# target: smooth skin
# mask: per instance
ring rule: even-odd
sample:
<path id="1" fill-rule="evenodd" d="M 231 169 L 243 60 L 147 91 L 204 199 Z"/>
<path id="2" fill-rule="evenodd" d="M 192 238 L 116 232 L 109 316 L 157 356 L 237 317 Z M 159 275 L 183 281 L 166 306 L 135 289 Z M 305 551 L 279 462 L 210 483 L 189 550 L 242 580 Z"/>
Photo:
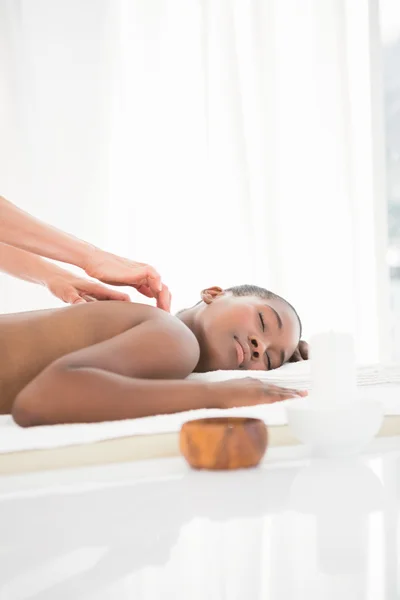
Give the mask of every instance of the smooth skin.
<path id="1" fill-rule="evenodd" d="M 203 290 L 200 303 L 175 317 L 161 310 L 145 305 L 120 302 L 94 303 L 59 309 L 0 316 L 0 347 L 3 355 L 0 365 L 0 413 L 11 413 L 18 424 L 24 426 L 64 423 L 108 421 L 177 412 L 200 408 L 223 408 L 269 403 L 306 394 L 300 391 L 283 389 L 252 378 L 214 383 L 183 380 L 194 371 L 243 368 L 253 370 L 276 368 L 293 356 L 299 344 L 299 324 L 294 312 L 281 300 L 266 300 L 251 296 L 237 298 L 219 288 Z M 275 316 L 280 315 L 281 327 Z M 260 318 L 263 313 L 263 328 Z"/>

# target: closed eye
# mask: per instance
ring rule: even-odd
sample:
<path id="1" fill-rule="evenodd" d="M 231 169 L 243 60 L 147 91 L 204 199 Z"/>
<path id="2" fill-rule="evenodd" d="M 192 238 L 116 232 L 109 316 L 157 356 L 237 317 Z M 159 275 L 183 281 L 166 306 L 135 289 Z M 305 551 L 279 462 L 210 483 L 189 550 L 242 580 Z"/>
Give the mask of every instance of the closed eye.
<path id="1" fill-rule="evenodd" d="M 265 332 L 265 324 L 262 312 L 260 312 L 259 315 L 262 331 Z M 271 370 L 271 361 L 269 356 L 267 352 L 265 352 L 265 356 L 267 360 L 267 364 L 266 365 L 268 370 Z"/>

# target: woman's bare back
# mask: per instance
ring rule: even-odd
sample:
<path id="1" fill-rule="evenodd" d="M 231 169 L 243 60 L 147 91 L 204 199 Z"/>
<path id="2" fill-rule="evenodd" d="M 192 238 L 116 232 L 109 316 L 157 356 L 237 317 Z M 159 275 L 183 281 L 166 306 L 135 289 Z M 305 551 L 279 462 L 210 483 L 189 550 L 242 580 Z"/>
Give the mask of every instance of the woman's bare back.
<path id="1" fill-rule="evenodd" d="M 78 350 L 112 338 L 154 316 L 162 319 L 163 311 L 147 305 L 122 302 L 96 302 L 63 308 L 5 315 L 0 315 L 0 414 L 10 413 L 14 397 L 48 365 L 61 357 Z"/>

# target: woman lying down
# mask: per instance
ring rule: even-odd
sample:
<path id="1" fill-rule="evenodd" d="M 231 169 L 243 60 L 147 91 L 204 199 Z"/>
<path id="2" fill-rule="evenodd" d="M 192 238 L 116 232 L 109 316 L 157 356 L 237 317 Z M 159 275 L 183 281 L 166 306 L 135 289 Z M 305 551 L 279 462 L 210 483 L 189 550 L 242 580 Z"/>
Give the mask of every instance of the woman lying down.
<path id="1" fill-rule="evenodd" d="M 217 370 L 270 370 L 298 357 L 301 326 L 297 313 L 287 301 L 267 290 L 254 286 L 239 286 L 225 290 L 215 287 L 203 290 L 200 303 L 173 316 L 159 309 L 146 305 L 121 302 L 97 302 L 57 309 L 0 316 L 0 345 L 2 352 L 0 367 L 0 414 L 11 413 L 16 423 L 24 427 L 50 424 L 106 421 L 141 417 L 204 408 L 227 408 L 269 403 L 302 395 L 306 392 L 280 388 L 252 378 L 230 380 L 221 382 L 183 381 L 190 373 Z"/>

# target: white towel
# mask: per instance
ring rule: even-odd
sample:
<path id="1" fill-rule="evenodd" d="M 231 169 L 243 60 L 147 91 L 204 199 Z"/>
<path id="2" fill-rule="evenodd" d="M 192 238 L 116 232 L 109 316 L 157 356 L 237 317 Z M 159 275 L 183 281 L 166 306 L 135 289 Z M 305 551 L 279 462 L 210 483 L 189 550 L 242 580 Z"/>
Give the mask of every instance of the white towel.
<path id="1" fill-rule="evenodd" d="M 204 409 L 169 415 L 160 415 L 138 419 L 90 424 L 60 425 L 47 426 L 24 429 L 17 427 L 10 416 L 0 416 L 0 453 L 6 453 L 27 450 L 62 447 L 80 444 L 86 444 L 109 439 L 139 435 L 178 432 L 182 424 L 190 419 L 222 415 L 240 415 L 261 418 L 269 425 L 283 425 L 287 423 L 286 419 L 285 402 L 275 404 L 237 408 L 228 410 Z M 358 379 L 360 394 L 363 398 L 376 398 L 384 402 L 386 415 L 400 415 L 400 365 L 396 366 L 367 366 L 358 368 Z M 189 378 L 211 381 L 218 381 L 249 376 L 259 378 L 282 386 L 303 389 L 310 389 L 310 365 L 308 361 L 286 365 L 280 369 L 269 372 L 220 371 L 203 374 L 193 374 Z"/>
<path id="2" fill-rule="evenodd" d="M 286 387 L 302 389 L 311 389 L 311 361 L 302 361 L 297 363 L 292 363 L 286 364 L 280 368 L 268 372 L 262 371 L 216 371 L 203 374 L 194 374 L 190 375 L 189 379 L 205 379 L 209 381 L 220 381 L 228 379 L 241 378 L 249 376 L 269 381 L 270 383 Z M 391 384 L 400 383 L 400 364 L 387 365 L 365 365 L 357 367 L 357 382 L 358 386 L 385 384 L 389 383 Z"/>

